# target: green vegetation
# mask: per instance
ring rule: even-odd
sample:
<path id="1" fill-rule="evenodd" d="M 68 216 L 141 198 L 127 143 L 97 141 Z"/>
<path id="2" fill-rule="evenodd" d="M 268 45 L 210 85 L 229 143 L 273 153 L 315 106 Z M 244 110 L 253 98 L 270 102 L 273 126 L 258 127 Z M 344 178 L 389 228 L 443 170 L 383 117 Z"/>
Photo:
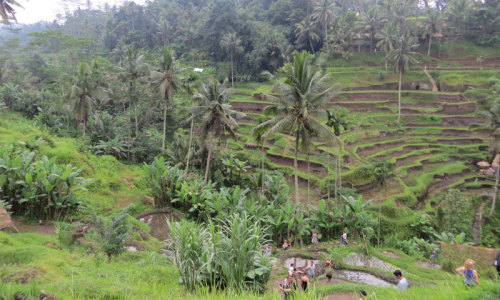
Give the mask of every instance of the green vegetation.
<path id="1" fill-rule="evenodd" d="M 296 299 L 321 299 L 343 293 L 356 298 L 360 288 L 376 299 L 399 299 L 403 294 L 386 287 L 396 282 L 392 272 L 400 268 L 412 284 L 404 299 L 498 299 L 498 276 L 490 264 L 500 244 L 500 214 L 497 202 L 500 158 L 499 7 L 495 1 L 461 1 L 207 0 L 161 0 L 96 8 L 92 1 L 72 12 L 75 0 L 65 1 L 65 15 L 54 22 L 0 29 L 0 225 L 10 233 L 0 232 L 0 299 L 36 299 L 54 296 L 60 299 L 279 299 L 278 285 L 292 260 L 317 259 L 320 274 L 326 259 L 333 259 L 335 284 L 328 284 L 322 276 L 310 286 L 309 294 L 298 293 Z M 467 290 L 453 271 L 468 257 L 475 259 L 482 285 Z M 0 14 L 4 24 L 16 21 L 17 1 L 0 1 Z M 349 247 L 336 242 L 343 231 L 349 234 Z M 318 233 L 319 244 L 311 245 L 311 233 Z M 377 281 L 369 284 L 362 283 L 365 275 Z M 294 245 L 288 250 L 280 250 L 285 241 Z M 357 272 L 360 278 L 351 278 L 348 272 Z"/>

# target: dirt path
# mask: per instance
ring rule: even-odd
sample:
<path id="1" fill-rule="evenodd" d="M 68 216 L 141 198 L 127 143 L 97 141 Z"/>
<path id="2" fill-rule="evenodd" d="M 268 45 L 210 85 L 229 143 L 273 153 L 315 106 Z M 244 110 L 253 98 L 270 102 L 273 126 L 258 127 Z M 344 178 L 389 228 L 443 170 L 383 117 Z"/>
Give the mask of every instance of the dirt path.
<path id="1" fill-rule="evenodd" d="M 480 229 L 482 222 L 482 214 L 484 206 L 484 201 L 480 206 L 476 212 L 474 219 L 473 228 L 474 241 L 474 245 L 479 245 L 480 239 Z"/>
<path id="2" fill-rule="evenodd" d="M 432 85 L 432 92 L 438 92 L 438 90 L 436 82 L 433 78 L 428 72 L 427 70 L 427 66 L 426 64 L 423 70 L 426 75 L 431 83 Z"/>

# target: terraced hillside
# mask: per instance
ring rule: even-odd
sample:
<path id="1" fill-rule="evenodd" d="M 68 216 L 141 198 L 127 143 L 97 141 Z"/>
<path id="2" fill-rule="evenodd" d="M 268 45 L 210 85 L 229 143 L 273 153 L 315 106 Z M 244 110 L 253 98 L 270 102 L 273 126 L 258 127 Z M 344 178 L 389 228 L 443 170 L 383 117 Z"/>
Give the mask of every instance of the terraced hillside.
<path id="1" fill-rule="evenodd" d="M 482 90 L 490 85 L 486 77 L 500 77 L 500 71 L 495 64 L 496 60 L 491 58 L 492 66 L 469 67 L 468 60 L 461 60 L 459 66 L 456 61 L 448 62 L 441 60 L 428 62 L 434 65 L 431 74 L 440 84 L 441 92 L 429 92 L 431 85 L 420 64 L 412 70 L 403 83 L 401 127 L 396 127 L 398 90 L 393 89 L 397 83 L 395 76 L 390 74 L 376 82 L 377 73 L 382 69 L 373 67 L 327 68 L 333 82 L 341 81 L 342 89 L 338 95 L 330 100 L 329 108 L 338 107 L 344 108 L 348 113 L 352 128 L 342 136 L 343 186 L 352 188 L 363 194 L 365 200 L 374 199 L 378 203 L 383 203 L 386 217 L 394 217 L 395 207 L 407 207 L 414 210 L 431 211 L 434 206 L 438 205 L 444 191 L 450 188 L 458 188 L 475 193 L 486 192 L 492 185 L 492 178 L 477 175 L 475 163 L 486 158 L 489 138 L 488 133 L 468 130 L 469 124 L 482 122 L 475 114 Z M 261 95 L 273 92 L 271 84 L 248 84 L 235 88 L 232 105 L 236 110 L 247 113 L 247 117 L 240 121 L 239 140 L 232 145 L 236 150 L 258 161 L 263 160 L 268 167 L 283 169 L 290 177 L 293 173 L 293 158 L 294 138 L 287 132 L 283 132 L 261 146 L 256 145 L 251 133 L 253 127 L 267 117 L 262 114 L 268 104 Z M 325 183 L 334 181 L 337 148 L 316 140 L 310 154 L 308 166 L 306 153 L 299 153 L 299 170 L 302 198 L 314 204 L 318 199 L 326 197 Z M 390 178 L 385 188 L 381 190 L 373 180 L 359 175 L 359 169 L 373 159 L 389 159 L 395 166 L 395 175 Z M 437 68 L 438 64 L 450 67 Z"/>

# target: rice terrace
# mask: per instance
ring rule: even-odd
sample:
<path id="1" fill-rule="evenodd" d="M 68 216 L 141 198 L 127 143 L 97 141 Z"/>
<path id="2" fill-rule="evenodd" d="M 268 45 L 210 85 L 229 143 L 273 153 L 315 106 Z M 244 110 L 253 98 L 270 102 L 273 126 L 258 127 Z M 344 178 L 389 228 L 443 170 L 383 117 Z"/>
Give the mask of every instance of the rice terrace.
<path id="1" fill-rule="evenodd" d="M 500 209 L 497 202 L 500 168 L 500 4 L 497 0 L 352 0 L 151 0 L 117 1 L 91 0 L 44 1 L 0 0 L 0 289 L 0 300 L 120 299 L 500 299 Z"/>

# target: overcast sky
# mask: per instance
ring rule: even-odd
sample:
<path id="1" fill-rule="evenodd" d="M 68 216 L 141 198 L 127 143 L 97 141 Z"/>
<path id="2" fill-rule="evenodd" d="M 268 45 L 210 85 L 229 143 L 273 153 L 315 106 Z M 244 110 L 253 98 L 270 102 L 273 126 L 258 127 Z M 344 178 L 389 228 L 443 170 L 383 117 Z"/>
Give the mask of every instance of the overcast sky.
<path id="1" fill-rule="evenodd" d="M 56 14 L 60 13 L 64 15 L 65 6 L 71 5 L 70 9 L 76 9 L 77 5 L 70 4 L 72 3 L 79 2 L 85 4 L 86 0 L 73 1 L 63 0 L 18 0 L 19 2 L 24 8 L 16 8 L 16 17 L 19 23 L 24 24 L 31 24 L 40 21 L 52 21 L 56 18 Z M 102 7 L 103 4 L 107 2 L 111 5 L 119 5 L 123 4 L 124 0 L 91 0 L 92 6 L 94 8 Z M 132 0 L 139 4 L 144 4 L 147 0 Z M 87 8 L 85 6 L 81 8 Z"/>

